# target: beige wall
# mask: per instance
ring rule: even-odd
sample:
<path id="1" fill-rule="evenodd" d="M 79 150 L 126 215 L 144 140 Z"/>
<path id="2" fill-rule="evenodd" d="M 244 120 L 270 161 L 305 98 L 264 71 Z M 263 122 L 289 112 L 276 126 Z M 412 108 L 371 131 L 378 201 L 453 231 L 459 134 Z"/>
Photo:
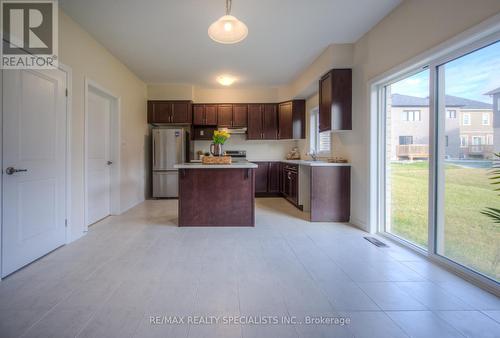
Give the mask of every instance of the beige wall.
<path id="1" fill-rule="evenodd" d="M 71 173 L 72 204 L 71 213 L 71 237 L 75 239 L 81 236 L 84 228 L 84 129 L 84 79 L 87 77 L 121 98 L 121 209 L 125 210 L 144 200 L 145 194 L 145 167 L 147 126 L 146 115 L 146 85 L 131 72 L 119 61 L 69 17 L 59 10 L 59 55 L 61 62 L 72 68 L 72 82 Z"/>
<path id="2" fill-rule="evenodd" d="M 292 83 L 287 86 L 287 90 L 284 91 L 286 95 L 295 98 L 301 97 L 301 98 L 313 96 L 318 90 L 318 79 L 332 68 L 351 68 L 353 59 L 353 44 L 332 44 L 326 48 L 322 54 L 317 57 L 315 61 L 296 77 Z"/>
<path id="3" fill-rule="evenodd" d="M 224 150 L 245 150 L 247 153 L 247 159 L 254 161 L 279 161 L 285 159 L 288 152 L 290 152 L 294 146 L 300 147 L 300 145 L 303 140 L 274 140 L 270 141 L 260 140 L 246 140 L 246 135 L 236 134 L 229 139 L 223 147 Z M 204 152 L 209 151 L 211 141 L 195 141 L 195 158 L 197 150 L 200 150 Z"/>
<path id="4" fill-rule="evenodd" d="M 214 88 L 185 84 L 148 84 L 147 89 L 148 99 L 153 100 L 167 100 L 171 99 L 178 100 L 192 100 L 199 103 L 258 103 L 279 102 L 279 87 L 231 88 Z"/>
<path id="5" fill-rule="evenodd" d="M 188 84 L 147 84 L 147 96 L 149 100 L 193 100 L 193 86 Z"/>

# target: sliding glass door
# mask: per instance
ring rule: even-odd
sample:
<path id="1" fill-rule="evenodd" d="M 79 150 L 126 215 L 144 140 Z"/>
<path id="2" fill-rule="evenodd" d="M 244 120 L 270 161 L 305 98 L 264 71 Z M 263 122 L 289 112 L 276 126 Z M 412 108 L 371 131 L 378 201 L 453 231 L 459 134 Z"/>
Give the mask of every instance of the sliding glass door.
<path id="1" fill-rule="evenodd" d="M 429 173 L 429 71 L 425 70 L 384 86 L 385 104 L 385 161 L 386 165 L 385 170 L 385 200 L 386 211 L 385 224 L 387 232 L 422 248 L 427 248 L 428 238 L 428 197 Z"/>
<path id="2" fill-rule="evenodd" d="M 379 181 L 382 231 L 404 243 L 427 251 L 428 255 L 485 283 L 498 286 L 500 275 L 500 42 L 498 34 L 470 47 L 419 65 L 405 76 L 399 76 L 377 85 L 380 102 L 379 126 L 380 134 Z"/>
<path id="3" fill-rule="evenodd" d="M 496 166 L 497 174 L 493 170 L 495 159 L 495 152 L 500 152 L 500 116 L 499 107 L 492 101 L 500 99 L 500 41 L 457 58 L 438 66 L 436 70 L 437 80 L 439 153 L 437 169 L 438 185 L 438 211 L 436 241 L 437 254 L 483 274 L 495 280 L 500 280 L 500 222 L 500 214 L 495 218 L 494 211 L 488 208 L 500 209 L 500 166 Z"/>

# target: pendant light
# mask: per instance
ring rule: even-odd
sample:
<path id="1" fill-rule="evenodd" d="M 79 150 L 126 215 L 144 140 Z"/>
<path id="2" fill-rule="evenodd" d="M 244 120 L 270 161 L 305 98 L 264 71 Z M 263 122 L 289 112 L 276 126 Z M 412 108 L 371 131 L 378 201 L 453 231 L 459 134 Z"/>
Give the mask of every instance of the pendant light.
<path id="1" fill-rule="evenodd" d="M 226 44 L 232 44 L 237 43 L 243 40 L 247 37 L 248 33 L 248 29 L 246 25 L 235 17 L 230 14 L 231 10 L 232 0 L 226 0 L 226 14 L 210 25 L 208 30 L 208 34 L 211 39 L 219 43 Z"/>

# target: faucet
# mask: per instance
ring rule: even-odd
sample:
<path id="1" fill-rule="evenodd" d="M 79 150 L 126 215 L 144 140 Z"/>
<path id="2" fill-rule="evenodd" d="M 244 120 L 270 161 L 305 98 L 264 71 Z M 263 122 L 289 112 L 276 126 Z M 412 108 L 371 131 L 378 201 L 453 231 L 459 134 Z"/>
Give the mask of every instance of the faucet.
<path id="1" fill-rule="evenodd" d="M 318 154 L 313 150 L 311 151 L 310 151 L 309 155 L 312 157 L 313 161 L 318 161 Z"/>

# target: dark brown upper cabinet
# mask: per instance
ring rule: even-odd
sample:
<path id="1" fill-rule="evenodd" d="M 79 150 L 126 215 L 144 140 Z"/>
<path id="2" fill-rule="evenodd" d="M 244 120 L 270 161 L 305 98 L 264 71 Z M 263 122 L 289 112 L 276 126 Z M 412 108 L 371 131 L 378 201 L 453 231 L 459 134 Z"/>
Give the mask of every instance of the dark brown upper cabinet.
<path id="1" fill-rule="evenodd" d="M 155 124 L 190 124 L 192 121 L 192 113 L 191 101 L 148 101 L 148 123 Z"/>
<path id="2" fill-rule="evenodd" d="M 258 104 L 249 104 L 248 106 L 247 135 L 247 139 L 252 140 L 258 140 L 262 139 L 262 113 L 263 115 L 262 105 Z"/>
<path id="3" fill-rule="evenodd" d="M 278 121 L 277 104 L 264 104 L 263 117 L 263 136 L 262 138 L 267 140 L 278 139 Z"/>
<path id="4" fill-rule="evenodd" d="M 241 128 L 247 126 L 248 106 L 247 104 L 234 104 L 233 107 L 233 121 L 232 126 Z"/>
<path id="5" fill-rule="evenodd" d="M 273 139 L 277 139 L 278 129 L 278 123 L 277 104 L 248 104 L 248 122 L 247 139 L 254 140 L 265 139 L 269 140 Z"/>
<path id="6" fill-rule="evenodd" d="M 319 132 L 333 130 L 352 130 L 352 69 L 332 69 L 319 80 Z"/>
<path id="7" fill-rule="evenodd" d="M 233 119 L 233 105 L 229 104 L 221 104 L 217 105 L 217 118 L 218 122 L 217 125 L 221 127 L 232 127 Z"/>
<path id="8" fill-rule="evenodd" d="M 292 101 L 283 102 L 278 105 L 278 139 L 305 139 L 305 100 L 290 100 Z"/>
<path id="9" fill-rule="evenodd" d="M 213 104 L 193 104 L 193 125 L 217 126 L 217 105 Z"/>

